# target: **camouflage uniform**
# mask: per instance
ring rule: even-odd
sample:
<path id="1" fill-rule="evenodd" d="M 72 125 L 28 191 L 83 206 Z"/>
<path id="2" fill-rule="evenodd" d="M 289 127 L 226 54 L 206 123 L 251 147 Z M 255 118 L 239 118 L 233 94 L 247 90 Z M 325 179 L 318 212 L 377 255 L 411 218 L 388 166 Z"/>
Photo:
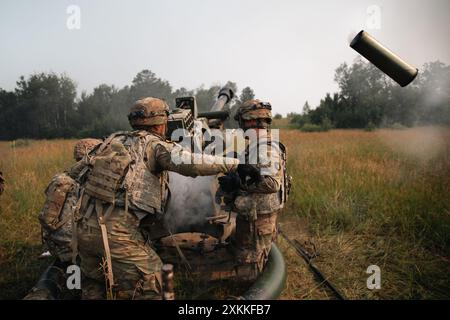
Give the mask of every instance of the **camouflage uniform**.
<path id="1" fill-rule="evenodd" d="M 61 263 L 69 264 L 72 259 L 72 237 L 73 229 L 72 227 L 73 213 L 72 207 L 77 205 L 79 194 L 79 186 L 75 180 L 77 176 L 70 177 L 67 171 L 54 176 L 45 191 L 46 201 L 42 209 L 39 214 L 39 218 L 42 228 L 42 237 L 52 256 L 56 257 Z M 88 138 L 77 141 L 74 147 L 74 159 L 78 162 L 95 147 L 103 142 L 101 140 Z"/>
<path id="2" fill-rule="evenodd" d="M 244 103 L 238 111 L 236 117 L 242 128 L 244 120 L 254 119 L 258 121 L 257 127 L 263 130 L 256 141 L 248 141 L 245 153 L 246 163 L 250 163 L 260 174 L 260 178 L 256 181 L 242 181 L 240 190 L 234 201 L 234 209 L 237 213 L 235 233 L 231 240 L 232 247 L 238 263 L 236 270 L 240 279 L 254 280 L 262 270 L 267 260 L 273 242 L 276 238 L 277 232 L 277 216 L 283 206 L 284 178 L 284 173 L 281 158 L 281 153 L 278 141 L 273 141 L 266 130 L 271 121 L 270 105 L 261 105 L 260 100 L 251 100 Z M 252 164 L 249 160 L 258 153 L 258 159 L 256 164 Z M 261 146 L 267 146 L 267 149 L 261 149 Z"/>
<path id="3" fill-rule="evenodd" d="M 178 145 L 166 141 L 156 134 L 145 130 L 137 130 L 132 132 L 112 134 L 91 156 L 94 168 L 88 177 L 80 210 L 77 241 L 83 276 L 82 283 L 82 299 L 105 299 L 105 276 L 101 266 L 104 260 L 105 253 L 99 219 L 95 216 L 105 212 L 105 222 L 115 284 L 114 289 L 115 297 L 119 299 L 160 299 L 161 282 L 160 273 L 162 262 L 141 232 L 140 222 L 149 217 L 156 219 L 164 213 L 168 198 L 168 177 L 167 170 L 194 177 L 200 175 L 212 175 L 236 170 L 237 161 L 228 166 L 221 157 L 222 164 L 177 164 L 172 161 L 171 153 Z M 107 144 L 115 148 L 120 144 L 131 153 L 130 166 L 123 180 L 124 188 L 119 189 L 114 195 L 114 207 L 106 201 L 99 200 L 107 193 L 110 181 L 104 182 L 105 187 L 100 189 L 99 178 L 95 176 L 95 164 L 103 161 L 101 155 Z M 142 129 L 147 125 L 161 124 L 167 122 L 167 115 L 160 112 L 162 103 L 165 111 L 167 105 L 158 99 L 148 98 L 137 102 L 130 112 L 130 122 L 134 128 Z M 188 151 L 183 151 L 185 155 L 192 156 Z M 75 167 L 74 174 L 79 170 Z M 117 165 L 110 162 L 111 166 Z"/>
<path id="4" fill-rule="evenodd" d="M 74 160 L 79 161 L 94 148 L 98 145 L 102 143 L 102 140 L 98 139 L 87 138 L 77 141 L 77 142 L 74 147 Z"/>

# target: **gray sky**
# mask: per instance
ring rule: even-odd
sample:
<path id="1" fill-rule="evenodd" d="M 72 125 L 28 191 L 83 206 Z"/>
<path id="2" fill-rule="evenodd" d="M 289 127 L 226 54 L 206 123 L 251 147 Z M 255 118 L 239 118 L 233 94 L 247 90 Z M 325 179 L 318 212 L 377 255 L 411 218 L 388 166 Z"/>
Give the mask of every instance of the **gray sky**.
<path id="1" fill-rule="evenodd" d="M 116 1 L 106 0 L 40 0 L 0 0 L 0 87 L 9 90 L 13 89 L 19 76 L 42 71 L 65 72 L 78 83 L 78 90 L 90 91 L 99 84 L 104 83 L 120 86 L 130 84 L 137 71 L 148 68 L 177 88 L 184 86 L 191 89 L 203 84 L 224 83 L 228 80 L 236 82 L 240 89 L 248 85 L 254 89 L 257 97 L 271 102 L 276 113 L 299 112 L 307 99 L 314 108 L 326 93 L 338 90 L 333 80 L 335 68 L 345 61 L 349 63 L 358 55 L 348 45 L 351 36 L 363 28 L 407 61 L 420 68 L 425 62 L 437 60 L 450 64 L 450 1 L 446 0 L 369 0 L 262 1 L 172 0 L 147 1 L 141 0 Z M 70 4 L 78 5 L 81 11 L 81 29 L 69 30 L 66 25 L 69 14 L 65 11 Z M 366 29 L 368 21 L 376 24 L 375 15 L 366 11 L 372 4 L 381 8 L 379 29 Z"/>

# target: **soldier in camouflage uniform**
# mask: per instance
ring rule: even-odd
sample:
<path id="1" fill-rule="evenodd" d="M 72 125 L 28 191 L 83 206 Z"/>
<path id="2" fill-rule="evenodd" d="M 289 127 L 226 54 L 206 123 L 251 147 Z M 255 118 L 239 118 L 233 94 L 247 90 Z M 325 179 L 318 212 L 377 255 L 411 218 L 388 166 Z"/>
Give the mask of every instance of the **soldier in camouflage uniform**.
<path id="1" fill-rule="evenodd" d="M 72 211 L 68 208 L 76 204 L 77 198 L 76 192 L 70 192 L 74 186 L 75 181 L 69 176 L 70 172 L 66 172 L 55 175 L 45 191 L 46 201 L 42 210 L 40 211 L 39 218 L 42 228 L 42 237 L 48 248 L 52 256 L 56 257 L 63 265 L 69 265 L 72 258 L 72 219 Z M 84 156 L 90 152 L 93 148 L 102 143 L 102 140 L 88 138 L 77 141 L 74 147 L 74 158 L 77 162 L 82 160 Z"/>
<path id="2" fill-rule="evenodd" d="M 246 164 L 250 164 L 253 170 L 239 171 L 239 175 L 232 173 L 218 180 L 224 191 L 235 195 L 227 198 L 233 199 L 232 208 L 237 213 L 236 222 L 236 230 L 231 240 L 231 247 L 237 260 L 236 272 L 239 278 L 245 280 L 254 280 L 262 270 L 267 260 L 272 244 L 277 234 L 277 217 L 284 203 L 284 175 L 283 154 L 280 150 L 280 144 L 284 151 L 284 148 L 278 141 L 274 141 L 270 135 L 269 127 L 272 119 L 270 104 L 255 100 L 249 100 L 242 104 L 237 111 L 235 118 L 244 131 L 250 129 L 254 130 L 255 135 L 246 141 L 245 158 Z M 234 190 L 238 187 L 238 191 Z"/>
<path id="3" fill-rule="evenodd" d="M 217 158 L 214 164 L 176 164 L 171 157 L 171 153 L 178 145 L 165 140 L 169 108 L 164 101 L 154 98 L 146 98 L 136 102 L 132 107 L 129 116 L 130 123 L 134 131 L 116 133 L 107 138 L 99 147 L 77 164 L 72 171 L 73 177 L 79 176 L 84 167 L 78 164 L 86 163 L 91 168 L 83 185 L 84 191 L 79 212 L 76 216 L 78 227 L 77 238 L 79 255 L 81 259 L 82 281 L 82 299 L 105 299 L 105 277 L 107 286 L 112 285 L 112 289 L 108 292 L 118 299 L 160 299 L 161 281 L 160 271 L 163 263 L 141 232 L 140 224 L 145 219 L 157 219 L 164 213 L 168 200 L 168 171 L 173 171 L 186 176 L 213 175 L 220 173 L 228 173 L 237 169 L 238 160 L 232 159 Z M 182 151 L 186 157 L 195 156 L 187 151 Z M 108 269 L 102 271 L 102 265 Z"/>

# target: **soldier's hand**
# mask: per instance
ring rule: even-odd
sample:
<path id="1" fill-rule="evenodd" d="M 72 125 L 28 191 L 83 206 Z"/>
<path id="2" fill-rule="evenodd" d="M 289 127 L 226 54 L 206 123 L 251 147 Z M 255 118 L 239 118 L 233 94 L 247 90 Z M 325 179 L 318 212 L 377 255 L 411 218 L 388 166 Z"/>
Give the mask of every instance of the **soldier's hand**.
<path id="1" fill-rule="evenodd" d="M 247 178 L 250 178 L 251 182 L 251 183 L 260 181 L 261 180 L 261 176 L 260 172 L 256 166 L 248 164 L 239 164 L 237 170 L 237 172 L 242 182 L 243 181 L 247 181 Z"/>
<path id="2" fill-rule="evenodd" d="M 229 193 L 236 191 L 240 188 L 241 182 L 239 175 L 235 172 L 231 172 L 226 175 L 223 176 L 218 178 L 219 184 L 222 190 Z"/>

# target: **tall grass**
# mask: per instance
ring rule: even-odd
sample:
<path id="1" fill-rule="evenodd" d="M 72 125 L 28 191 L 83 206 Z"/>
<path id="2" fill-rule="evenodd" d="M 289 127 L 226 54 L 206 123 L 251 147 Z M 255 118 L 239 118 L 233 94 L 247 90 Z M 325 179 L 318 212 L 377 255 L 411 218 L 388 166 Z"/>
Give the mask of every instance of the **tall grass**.
<path id="1" fill-rule="evenodd" d="M 281 137 L 289 148 L 289 170 L 295 174 L 292 195 L 284 214 L 285 223 L 289 223 L 294 214 L 308 223 L 307 236 L 315 238 L 322 251 L 319 261 L 330 276 L 353 298 L 450 298 L 450 266 L 448 259 L 450 248 L 450 130 L 435 128 L 418 128 L 401 131 L 383 130 L 372 132 L 335 130 L 327 133 L 301 133 L 297 131 L 284 131 Z M 366 268 L 373 263 L 381 267 L 383 283 L 381 290 L 371 291 L 366 288 Z"/>
<path id="2" fill-rule="evenodd" d="M 52 176 L 72 164 L 72 152 L 74 142 L 61 140 L 45 141 L 21 140 L 12 142 L 0 142 L 0 169 L 3 173 L 6 181 L 6 189 L 0 198 L 0 298 L 21 298 L 31 288 L 48 261 L 37 260 L 41 251 L 40 227 L 37 216 L 44 202 L 44 191 Z"/>
<path id="3" fill-rule="evenodd" d="M 450 140 L 450 130 L 442 128 L 418 128 L 402 130 L 379 130 L 372 132 L 353 130 L 336 130 L 318 133 L 306 133 L 295 130 L 282 130 L 281 138 L 288 148 L 288 168 L 294 179 L 290 199 L 280 218 L 284 229 L 290 236 L 303 242 L 313 240 L 319 253 L 316 263 L 349 298 L 386 298 L 390 299 L 409 298 L 450 298 Z M 44 201 L 44 190 L 53 175 L 71 165 L 73 141 L 58 140 L 50 141 L 29 141 L 20 143 L 0 142 L 0 168 L 4 173 L 7 183 L 5 192 L 0 198 L 0 298 L 21 298 L 32 286 L 49 261 L 37 259 L 41 252 L 40 231 L 37 215 Z M 284 241 L 278 240 L 288 266 L 288 285 L 281 298 L 293 299 L 331 298 L 331 294 L 321 288 L 291 248 Z M 380 266 L 382 274 L 382 289 L 372 291 L 366 288 L 367 267 L 373 264 Z"/>

